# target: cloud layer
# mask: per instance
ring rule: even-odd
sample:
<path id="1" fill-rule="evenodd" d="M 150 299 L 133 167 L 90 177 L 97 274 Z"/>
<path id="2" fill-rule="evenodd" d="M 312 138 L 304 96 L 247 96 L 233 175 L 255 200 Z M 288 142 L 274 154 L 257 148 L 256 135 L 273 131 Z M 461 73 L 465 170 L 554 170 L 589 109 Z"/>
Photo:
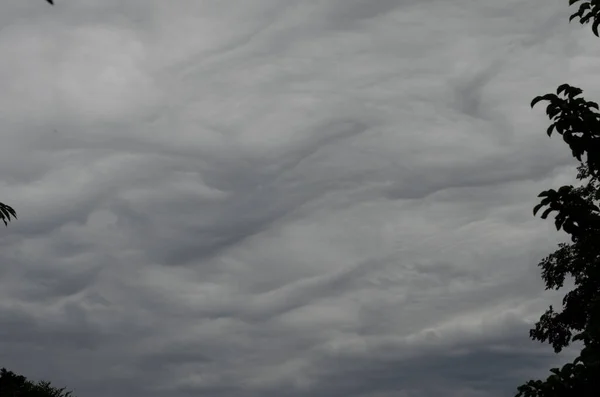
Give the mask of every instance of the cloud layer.
<path id="1" fill-rule="evenodd" d="M 587 29 L 568 23 L 569 8 L 560 0 L 505 1 L 309 0 L 300 2 L 267 0 L 220 2 L 194 0 L 58 1 L 55 8 L 29 2 L 4 3 L 0 20 L 0 129 L 1 201 L 15 206 L 20 218 L 2 232 L 0 258 L 0 366 L 75 389 L 79 396 L 345 396 L 368 397 L 457 396 L 490 397 L 509 395 L 529 377 L 542 375 L 557 361 L 550 349 L 527 340 L 529 327 L 558 295 L 544 293 L 536 263 L 562 239 L 550 224 L 530 216 L 538 192 L 573 179 L 575 166 L 562 141 L 546 139 L 544 113 L 528 109 L 529 100 L 565 82 L 582 86 L 590 99 L 600 94 L 591 84 L 599 62 L 597 42 Z"/>

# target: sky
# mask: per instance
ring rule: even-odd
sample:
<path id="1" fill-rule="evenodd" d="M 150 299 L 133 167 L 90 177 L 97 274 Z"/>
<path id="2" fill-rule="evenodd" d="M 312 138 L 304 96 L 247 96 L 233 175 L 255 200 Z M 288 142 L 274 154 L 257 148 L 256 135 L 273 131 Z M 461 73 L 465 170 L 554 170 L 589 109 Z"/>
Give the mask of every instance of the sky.
<path id="1" fill-rule="evenodd" d="M 496 397 L 514 395 L 517 386 L 534 377 L 547 377 L 549 367 L 567 361 L 570 351 L 556 357 L 550 346 L 529 340 L 528 330 L 550 304 L 560 302 L 561 294 L 545 291 L 537 263 L 566 238 L 549 222 L 531 216 L 538 192 L 574 181 L 576 163 L 562 140 L 545 136 L 548 121 L 541 106 L 529 109 L 531 99 L 566 83 L 583 88 L 586 100 L 600 99 L 600 87 L 594 83 L 600 63 L 600 43 L 588 28 L 567 21 L 571 11 L 566 0 L 169 0 L 56 0 L 53 8 L 41 0 L 3 0 L 0 16 L 0 200 L 16 208 L 19 218 L 0 231 L 0 366 L 74 390 L 78 397 L 290 396 L 295 397 Z"/>

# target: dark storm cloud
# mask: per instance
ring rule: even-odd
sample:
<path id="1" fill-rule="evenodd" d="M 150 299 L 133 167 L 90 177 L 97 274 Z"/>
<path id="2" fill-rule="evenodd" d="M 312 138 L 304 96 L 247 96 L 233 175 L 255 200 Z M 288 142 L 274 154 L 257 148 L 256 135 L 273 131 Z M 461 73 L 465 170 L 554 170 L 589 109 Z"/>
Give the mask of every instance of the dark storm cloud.
<path id="1" fill-rule="evenodd" d="M 531 98 L 567 81 L 577 85 L 597 72 L 597 61 L 588 49 L 597 43 L 585 29 L 567 24 L 569 11 L 562 0 L 457 2 L 368 0 L 246 1 L 62 1 L 51 8 L 31 1 L 4 4 L 0 19 L 0 78 L 4 84 L 0 102 L 2 201 L 14 205 L 20 217 L 0 235 L 0 347 L 1 365 L 35 379 L 48 379 L 74 389 L 80 396 L 365 396 L 456 396 L 495 397 L 508 394 L 529 377 L 543 374 L 556 360 L 549 349 L 527 340 L 528 327 L 558 295 L 544 292 L 536 264 L 561 238 L 550 225 L 529 216 L 538 191 L 572 180 L 574 164 L 562 142 L 545 138 L 545 118 L 528 107 Z M 588 87 L 590 98 L 600 93 Z"/>

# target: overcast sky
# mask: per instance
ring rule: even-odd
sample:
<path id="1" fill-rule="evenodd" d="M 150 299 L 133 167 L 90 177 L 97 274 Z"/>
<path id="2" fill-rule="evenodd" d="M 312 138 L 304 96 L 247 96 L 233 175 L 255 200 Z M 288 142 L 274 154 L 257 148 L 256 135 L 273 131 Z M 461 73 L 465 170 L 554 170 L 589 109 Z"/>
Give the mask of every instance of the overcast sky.
<path id="1" fill-rule="evenodd" d="M 0 365 L 33 379 L 45 379 L 74 390 L 79 397 L 293 396 L 298 397 L 496 397 L 514 395 L 517 386 L 569 358 L 529 339 L 527 330 L 560 295 L 545 293 L 537 263 L 563 239 L 550 222 L 531 216 L 538 192 L 573 180 L 576 165 L 563 141 L 545 136 L 548 123 L 542 106 L 531 111 L 530 100 L 566 82 L 583 88 L 587 100 L 599 100 L 600 43 L 588 28 L 569 22 L 567 0 L 57 0 L 53 8 L 41 0 L 2 0 L 0 16 L 0 200 L 15 207 L 20 218 L 0 231 Z"/>

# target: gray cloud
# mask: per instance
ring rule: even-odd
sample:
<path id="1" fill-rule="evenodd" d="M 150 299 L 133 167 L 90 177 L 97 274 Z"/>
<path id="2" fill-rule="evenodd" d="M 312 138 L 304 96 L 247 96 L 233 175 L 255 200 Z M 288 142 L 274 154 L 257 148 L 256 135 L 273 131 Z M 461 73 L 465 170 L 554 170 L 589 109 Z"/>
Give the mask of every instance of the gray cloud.
<path id="1" fill-rule="evenodd" d="M 0 235 L 0 347 L 1 365 L 35 379 L 43 378 L 73 388 L 80 396 L 357 396 L 457 396 L 494 397 L 513 393 L 518 385 L 568 357 L 555 357 L 549 348 L 528 340 L 528 328 L 559 295 L 543 291 L 536 263 L 562 239 L 550 224 L 530 216 L 538 191 L 573 180 L 575 164 L 561 141 L 546 139 L 544 114 L 529 110 L 530 99 L 565 82 L 583 86 L 590 99 L 600 92 L 585 83 L 598 69 L 590 48 L 597 43 L 588 30 L 567 23 L 569 11 L 563 1 L 448 2 L 434 1 L 322 0 L 295 2 L 264 0 L 229 2 L 132 0 L 124 1 L 59 0 L 54 8 L 31 2 L 4 3 L 0 21 L 0 78 L 4 84 L 0 98 L 2 201 L 14 205 L 20 217 Z"/>

